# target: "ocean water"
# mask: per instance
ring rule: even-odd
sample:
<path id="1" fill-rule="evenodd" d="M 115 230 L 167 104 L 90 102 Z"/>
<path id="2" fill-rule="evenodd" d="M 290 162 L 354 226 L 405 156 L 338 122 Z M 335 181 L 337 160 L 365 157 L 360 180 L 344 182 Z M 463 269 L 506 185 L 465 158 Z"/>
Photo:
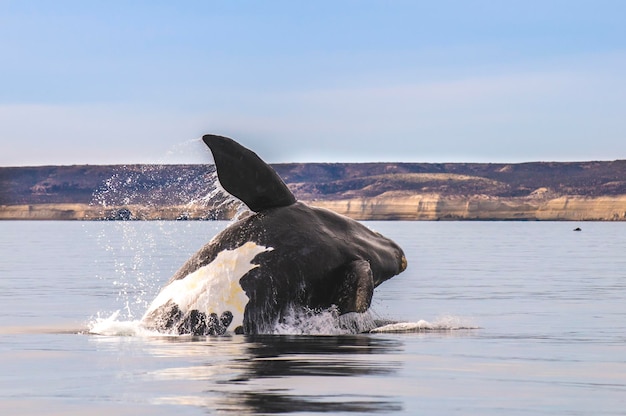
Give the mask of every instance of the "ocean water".
<path id="1" fill-rule="evenodd" d="M 397 241 L 404 248 L 410 268 L 376 289 L 370 317 L 406 323 L 413 331 L 336 335 L 329 321 L 314 322 L 309 333 L 258 336 L 178 337 L 138 332 L 136 323 L 164 283 L 187 258 L 227 224 L 222 222 L 0 222 L 0 413 L 4 415 L 99 415 L 311 414 L 486 415 L 626 415 L 626 223 L 510 222 L 366 222 L 366 225 Z M 571 231 L 579 225 L 583 232 Z"/>

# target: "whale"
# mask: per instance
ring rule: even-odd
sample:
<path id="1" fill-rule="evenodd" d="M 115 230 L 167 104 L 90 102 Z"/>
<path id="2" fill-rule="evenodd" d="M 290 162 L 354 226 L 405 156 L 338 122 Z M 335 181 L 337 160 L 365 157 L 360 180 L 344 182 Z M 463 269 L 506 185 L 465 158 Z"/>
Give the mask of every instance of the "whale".
<path id="1" fill-rule="evenodd" d="M 187 260 L 160 291 L 141 319 L 142 326 L 159 332 L 184 335 L 269 334 L 296 309 L 313 313 L 331 309 L 340 315 L 365 312 L 370 308 L 375 288 L 407 269 L 407 259 L 399 245 L 357 221 L 329 210 L 308 205 L 298 200 L 276 172 L 255 153 L 228 137 L 209 134 L 201 137 L 212 153 L 219 183 L 224 191 L 241 201 L 249 209 L 249 215 L 232 222 Z"/>

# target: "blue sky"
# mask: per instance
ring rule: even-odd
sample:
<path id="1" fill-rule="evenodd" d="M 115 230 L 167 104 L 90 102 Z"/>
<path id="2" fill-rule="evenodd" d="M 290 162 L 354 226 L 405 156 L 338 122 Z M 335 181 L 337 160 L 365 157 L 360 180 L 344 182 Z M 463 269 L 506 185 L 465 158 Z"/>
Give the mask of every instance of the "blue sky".
<path id="1" fill-rule="evenodd" d="M 545 160 L 610 160 L 626 159 L 626 1 L 338 1 L 68 1 L 0 1 L 0 165 L 147 163 L 209 162 L 211 158 L 198 139 L 204 132 L 232 136 L 270 162 L 339 162 L 382 161 L 427 162 L 515 162 Z"/>

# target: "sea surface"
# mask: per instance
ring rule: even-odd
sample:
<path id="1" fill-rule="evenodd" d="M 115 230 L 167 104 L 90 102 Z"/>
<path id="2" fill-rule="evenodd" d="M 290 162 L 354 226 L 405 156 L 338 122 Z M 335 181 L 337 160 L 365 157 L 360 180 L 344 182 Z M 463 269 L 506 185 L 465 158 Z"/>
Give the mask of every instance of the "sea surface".
<path id="1" fill-rule="evenodd" d="M 410 268 L 376 288 L 370 316 L 409 324 L 413 331 L 337 335 L 330 322 L 318 321 L 308 333 L 255 336 L 236 335 L 217 337 L 164 336 L 138 331 L 136 323 L 159 290 L 185 260 L 227 224 L 223 222 L 0 222 L 0 415 L 158 415 L 255 414 L 530 415 L 625 415 L 626 407 L 626 223 L 514 222 L 364 222 L 368 226 L 397 241 L 404 248 Z"/>

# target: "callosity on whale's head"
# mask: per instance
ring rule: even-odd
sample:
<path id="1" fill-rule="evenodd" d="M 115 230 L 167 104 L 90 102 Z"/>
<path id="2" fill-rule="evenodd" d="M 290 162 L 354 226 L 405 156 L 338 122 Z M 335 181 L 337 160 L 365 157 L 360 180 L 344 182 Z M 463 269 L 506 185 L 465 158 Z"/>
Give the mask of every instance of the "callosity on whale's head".
<path id="1" fill-rule="evenodd" d="M 231 224 L 189 259 L 162 290 L 143 317 L 144 325 L 155 330 L 199 335 L 222 334 L 228 331 L 251 333 L 269 333 L 295 306 L 315 311 L 335 306 L 340 313 L 363 312 L 369 308 L 375 287 L 404 270 L 407 264 L 403 251 L 396 243 L 356 221 L 328 210 L 309 206 L 297 200 L 275 171 L 254 153 L 231 139 L 207 134 L 203 139 L 213 153 L 220 183 L 225 190 L 246 204 L 253 214 Z"/>

